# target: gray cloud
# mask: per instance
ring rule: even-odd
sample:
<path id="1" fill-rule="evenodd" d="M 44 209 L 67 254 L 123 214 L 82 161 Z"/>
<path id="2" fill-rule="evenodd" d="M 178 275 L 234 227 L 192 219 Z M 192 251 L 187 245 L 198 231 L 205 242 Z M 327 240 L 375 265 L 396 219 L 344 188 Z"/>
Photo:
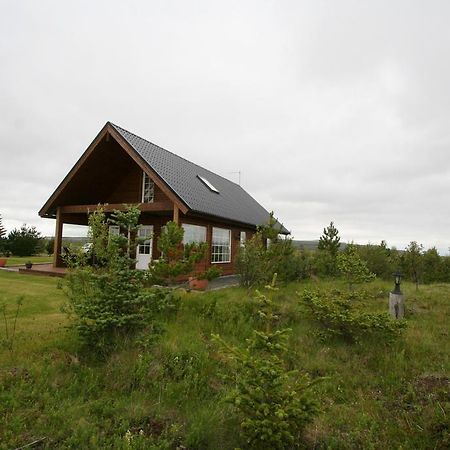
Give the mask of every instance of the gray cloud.
<path id="1" fill-rule="evenodd" d="M 242 171 L 242 185 L 269 209 L 273 209 L 298 239 L 314 239 L 332 218 L 336 222 L 344 240 L 380 242 L 381 238 L 400 248 L 413 239 L 448 250 L 450 221 L 446 206 L 450 183 L 449 163 L 450 73 L 450 32 L 448 26 L 450 4 L 444 1 L 312 2 L 276 1 L 220 2 L 145 1 L 117 2 L 1 1 L 0 28 L 0 211 L 8 229 L 26 222 L 37 225 L 46 235 L 53 232 L 53 222 L 37 218 L 37 211 L 108 119 L 158 144 L 233 179 L 238 177 L 230 172 Z"/>

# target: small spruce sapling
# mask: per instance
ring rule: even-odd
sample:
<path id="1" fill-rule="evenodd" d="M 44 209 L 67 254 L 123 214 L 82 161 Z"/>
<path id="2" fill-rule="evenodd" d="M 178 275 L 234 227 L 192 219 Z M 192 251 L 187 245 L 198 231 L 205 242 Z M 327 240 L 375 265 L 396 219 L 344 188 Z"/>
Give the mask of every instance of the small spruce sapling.
<path id="1" fill-rule="evenodd" d="M 234 406 L 240 417 L 241 432 L 246 448 L 253 449 L 269 448 L 274 449 L 287 449 L 300 442 L 304 428 L 318 413 L 318 405 L 310 389 L 313 383 L 305 376 L 300 376 L 298 370 L 287 370 L 284 358 L 287 348 L 286 343 L 291 329 L 275 329 L 274 324 L 278 319 L 278 315 L 274 312 L 272 298 L 257 291 L 257 299 L 259 303 L 258 316 L 262 325 L 260 329 L 255 329 L 245 348 L 236 347 L 229 344 L 218 335 L 213 335 L 213 338 L 234 368 L 232 376 L 227 376 L 234 388 L 227 400 Z M 271 284 L 265 288 L 270 292 L 275 291 L 276 273 Z"/>

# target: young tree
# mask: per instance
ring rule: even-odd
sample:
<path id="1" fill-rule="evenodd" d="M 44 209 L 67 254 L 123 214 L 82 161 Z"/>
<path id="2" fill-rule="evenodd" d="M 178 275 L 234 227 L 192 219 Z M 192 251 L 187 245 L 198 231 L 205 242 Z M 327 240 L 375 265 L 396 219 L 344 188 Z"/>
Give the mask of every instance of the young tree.
<path id="1" fill-rule="evenodd" d="M 41 245 L 43 239 L 40 232 L 38 232 L 34 226 L 29 227 L 25 224 L 19 229 L 14 229 L 8 234 L 9 248 L 12 253 L 17 256 L 30 256 L 36 253 L 39 249 Z"/>
<path id="2" fill-rule="evenodd" d="M 336 275 L 337 270 L 336 259 L 340 246 L 340 239 L 338 230 L 335 227 L 333 221 L 331 221 L 329 226 L 323 229 L 323 234 L 319 237 L 318 251 L 316 255 L 316 264 L 318 272 L 324 275 L 331 276 Z"/>
<path id="3" fill-rule="evenodd" d="M 0 214 L 0 253 L 1 255 L 4 251 L 5 252 L 6 243 L 6 239 L 5 237 L 6 233 L 6 229 L 4 228 L 2 222 L 2 218 Z"/>
<path id="4" fill-rule="evenodd" d="M 2 217 L 0 214 L 0 239 L 3 239 L 6 235 L 6 230 L 3 225 L 2 221 Z"/>
<path id="5" fill-rule="evenodd" d="M 406 272 L 410 275 L 411 279 L 416 285 L 416 290 L 418 290 L 419 283 L 421 280 L 423 272 L 423 254 L 424 252 L 423 245 L 419 244 L 415 241 L 411 241 L 407 248 L 405 249 L 403 262 Z"/>
<path id="6" fill-rule="evenodd" d="M 435 246 L 424 252 L 423 257 L 423 283 L 429 283 L 446 281 L 444 275 L 445 271 L 443 258 L 439 254 Z"/>
<path id="7" fill-rule="evenodd" d="M 340 253 L 337 257 L 337 266 L 342 275 L 346 278 L 350 290 L 353 289 L 354 285 L 358 283 L 369 282 L 375 278 L 375 274 L 371 273 L 366 264 L 359 256 L 356 246 L 352 244 L 349 244 L 344 252 Z"/>
<path id="8" fill-rule="evenodd" d="M 138 227 L 139 211 L 136 207 L 129 207 L 124 211 L 116 211 L 113 218 L 108 220 L 103 210 L 99 209 L 89 216 L 89 236 L 93 245 L 91 251 L 96 264 L 92 266 L 83 252 L 74 253 L 70 261 L 70 269 L 66 277 L 66 292 L 68 299 L 67 312 L 73 316 L 73 325 L 86 345 L 97 350 L 108 351 L 117 340 L 134 333 L 150 325 L 157 302 L 172 295 L 169 291 L 156 290 L 143 290 L 146 283 L 145 271 L 136 270 L 132 249 L 136 246 L 134 233 L 128 232 Z M 120 225 L 127 235 L 108 235 L 108 227 L 111 222 Z"/>
<path id="9" fill-rule="evenodd" d="M 338 231 L 334 225 L 333 221 L 331 221 L 329 226 L 323 229 L 323 233 L 319 240 L 318 249 L 323 250 L 327 252 L 332 256 L 336 257 L 338 253 L 340 246 L 340 239 Z"/>
<path id="10" fill-rule="evenodd" d="M 191 274 L 196 264 L 203 260 L 205 256 L 207 248 L 207 243 L 192 243 L 183 245 L 184 229 L 176 223 L 171 221 L 166 224 L 162 231 L 157 243 L 158 249 L 161 253 L 161 257 L 150 266 L 150 275 L 152 283 L 173 283 L 178 276 Z M 212 268 L 208 270 L 212 273 Z"/>
<path id="11" fill-rule="evenodd" d="M 306 375 L 302 375 L 298 370 L 289 370 L 286 363 L 287 341 L 290 329 L 276 329 L 274 325 L 278 319 L 278 315 L 274 310 L 273 302 L 269 296 L 257 292 L 259 307 L 257 314 L 262 328 L 254 330 L 252 336 L 246 340 L 246 347 L 234 347 L 217 335 L 212 336 L 233 367 L 232 375 L 226 377 L 233 388 L 228 398 L 238 413 L 241 427 L 241 433 L 247 449 L 276 449 L 281 450 L 295 448 L 300 444 L 305 426 L 312 421 L 319 411 L 318 404 L 310 388 L 313 384 Z M 276 273 L 270 286 L 266 286 L 271 291 L 275 289 Z"/>
<path id="12" fill-rule="evenodd" d="M 394 268 L 391 259 L 391 251 L 384 240 L 379 245 L 369 244 L 357 248 L 358 253 L 367 265 L 368 269 L 378 277 L 386 279 L 391 279 Z"/>

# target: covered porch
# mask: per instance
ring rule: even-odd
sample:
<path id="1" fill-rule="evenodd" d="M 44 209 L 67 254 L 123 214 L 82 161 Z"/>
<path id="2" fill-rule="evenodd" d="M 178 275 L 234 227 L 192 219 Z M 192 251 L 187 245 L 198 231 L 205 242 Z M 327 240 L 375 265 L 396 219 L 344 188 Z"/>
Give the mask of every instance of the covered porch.
<path id="1" fill-rule="evenodd" d="M 88 226 L 88 215 L 100 207 L 108 216 L 115 211 L 123 211 L 126 207 L 122 204 L 107 204 L 71 205 L 60 206 L 56 208 L 55 225 L 55 234 L 53 260 L 52 267 L 57 268 L 64 268 L 65 266 L 62 256 L 63 251 L 62 245 L 64 224 Z M 160 235 L 161 229 L 168 221 L 173 221 L 180 225 L 180 211 L 177 205 L 168 201 L 162 201 L 151 203 L 143 203 L 135 205 L 141 210 L 140 224 L 152 230 L 152 236 L 157 237 Z M 151 245 L 149 257 L 158 258 L 156 245 Z"/>

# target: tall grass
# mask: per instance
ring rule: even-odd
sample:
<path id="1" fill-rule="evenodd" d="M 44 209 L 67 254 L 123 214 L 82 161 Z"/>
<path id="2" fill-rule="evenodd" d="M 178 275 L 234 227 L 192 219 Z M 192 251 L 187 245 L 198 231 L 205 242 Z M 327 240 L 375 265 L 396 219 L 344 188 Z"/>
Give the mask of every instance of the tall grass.
<path id="1" fill-rule="evenodd" d="M 18 316 L 14 352 L 3 349 L 0 354 L 0 449 L 16 448 L 43 438 L 40 448 L 172 448 L 182 445 L 190 449 L 231 449 L 241 446 L 238 419 L 230 406 L 224 401 L 228 389 L 219 374 L 225 363 L 211 340 L 211 334 L 216 333 L 237 345 L 249 337 L 254 326 L 252 317 L 256 307 L 252 294 L 239 287 L 204 294 L 186 293 L 181 295 L 179 309 L 160 315 L 156 333 L 140 336 L 138 342 L 121 342 L 109 357 L 101 360 L 88 352 L 81 353 L 78 338 L 70 328 L 67 317 L 60 311 L 65 297 L 56 279 L 31 277 L 1 272 L 0 291 L 5 302 L 13 306 L 19 294 L 25 297 Z M 280 325 L 292 327 L 293 331 L 289 344 L 289 365 L 314 377 L 327 377 L 314 388 L 323 412 L 307 430 L 306 448 L 448 448 L 450 443 L 449 370 L 450 341 L 449 335 L 450 284 L 424 286 L 416 293 L 413 285 L 405 285 L 408 327 L 404 337 L 389 347 L 382 342 L 347 343 L 339 340 L 321 341 L 317 336 L 317 326 L 302 313 L 296 292 L 312 287 L 346 290 L 346 285 L 338 281 L 307 281 L 282 287 L 273 297 L 280 312 Z M 387 295 L 391 285 L 377 281 L 365 287 L 365 293 L 355 301 L 362 310 L 374 312 L 387 311 Z"/>

